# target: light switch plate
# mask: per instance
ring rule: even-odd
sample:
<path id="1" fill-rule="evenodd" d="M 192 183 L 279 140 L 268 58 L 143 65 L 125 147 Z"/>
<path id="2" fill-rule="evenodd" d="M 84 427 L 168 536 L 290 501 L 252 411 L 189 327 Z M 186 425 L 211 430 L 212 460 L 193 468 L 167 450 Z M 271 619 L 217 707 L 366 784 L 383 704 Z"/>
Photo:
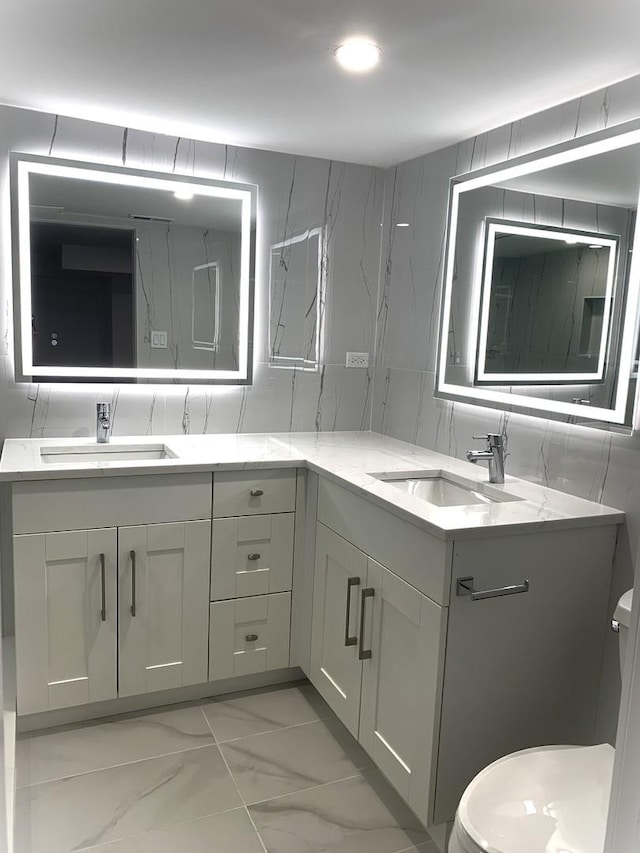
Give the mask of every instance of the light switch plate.
<path id="1" fill-rule="evenodd" d="M 167 331 L 151 331 L 151 348 L 167 348 Z"/>

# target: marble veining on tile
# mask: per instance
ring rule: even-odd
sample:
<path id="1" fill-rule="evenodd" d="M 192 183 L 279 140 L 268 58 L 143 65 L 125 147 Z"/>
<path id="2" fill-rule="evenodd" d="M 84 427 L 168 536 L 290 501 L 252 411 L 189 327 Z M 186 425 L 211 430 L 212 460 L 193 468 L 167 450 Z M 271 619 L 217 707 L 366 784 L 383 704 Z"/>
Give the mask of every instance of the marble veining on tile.
<path id="1" fill-rule="evenodd" d="M 16 848 L 29 853 L 63 853 L 180 823 L 239 807 L 243 804 L 216 745 L 128 764 L 19 789 L 16 798 Z"/>
<path id="2" fill-rule="evenodd" d="M 102 844 L 89 848 L 90 853 L 175 853 L 180 850 L 184 853 L 264 853 L 264 848 L 245 809 L 239 808 L 231 811 L 158 830 L 106 844 Z"/>
<path id="3" fill-rule="evenodd" d="M 199 747 L 213 745 L 214 741 L 201 708 L 197 706 L 134 715 L 130 714 L 80 726 L 69 726 L 62 730 L 39 732 L 19 737 L 16 748 L 17 787 L 21 787 L 111 767 L 139 760 L 165 755 Z"/>
<path id="4" fill-rule="evenodd" d="M 219 743 L 331 717 L 333 712 L 310 685 L 304 685 L 278 690 L 268 688 L 262 691 L 254 691 L 236 696 L 212 700 L 202 703 L 202 708 L 217 741 Z"/>
<path id="5" fill-rule="evenodd" d="M 245 803 L 253 803 L 356 775 L 363 769 L 372 766 L 370 760 L 337 719 L 328 719 L 224 743 L 220 747 Z"/>
<path id="6" fill-rule="evenodd" d="M 85 768 L 101 764 L 110 745 L 119 761 L 127 751 L 134 757 L 136 731 L 145 749 L 175 746 L 179 752 L 31 785 L 18 789 L 16 853 L 175 853 L 317 853 L 436 853 L 427 834 L 310 684 L 304 683 L 256 690 L 216 700 L 202 700 L 201 707 L 168 708 L 89 725 L 81 724 L 28 736 L 36 745 L 31 770 L 40 773 L 61 771 L 66 751 Z M 209 731 L 203 712 L 222 735 L 240 738 L 222 745 L 229 760 L 225 762 L 217 745 L 191 749 L 191 738 L 201 738 L 203 725 Z M 250 802 L 252 795 L 259 795 L 260 801 L 247 807 L 240 795 Z"/>
<path id="7" fill-rule="evenodd" d="M 249 811 L 263 840 L 268 853 L 399 853 L 425 842 L 424 853 L 436 853 L 435 847 L 428 843 L 428 835 L 406 807 L 386 789 L 386 783 L 382 783 L 383 796 L 379 795 L 379 781 L 374 774 L 367 774 L 274 799 L 250 807 Z"/>

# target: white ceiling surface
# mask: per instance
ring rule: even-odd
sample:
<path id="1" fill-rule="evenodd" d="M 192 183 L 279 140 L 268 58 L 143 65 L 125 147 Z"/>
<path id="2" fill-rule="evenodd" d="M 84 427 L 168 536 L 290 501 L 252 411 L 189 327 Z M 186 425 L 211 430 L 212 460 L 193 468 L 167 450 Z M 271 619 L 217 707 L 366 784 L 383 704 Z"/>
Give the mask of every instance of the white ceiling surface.
<path id="1" fill-rule="evenodd" d="M 640 4 L 635 0 L 535 0 L 241 0 L 9 0 L 3 6 L 0 28 L 0 102 L 139 128 L 234 144 L 385 166 L 425 153 L 639 73 Z M 384 52 L 381 65 L 367 76 L 349 75 L 338 68 L 331 53 L 348 35 L 365 34 L 380 44 Z"/>

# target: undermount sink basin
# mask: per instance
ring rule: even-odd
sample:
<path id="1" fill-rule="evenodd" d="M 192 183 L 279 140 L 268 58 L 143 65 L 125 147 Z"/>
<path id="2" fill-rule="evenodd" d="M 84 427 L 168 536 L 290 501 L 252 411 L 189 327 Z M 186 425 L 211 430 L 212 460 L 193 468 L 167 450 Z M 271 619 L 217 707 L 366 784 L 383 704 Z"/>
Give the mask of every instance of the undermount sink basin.
<path id="1" fill-rule="evenodd" d="M 175 453 L 163 444 L 128 445 L 108 444 L 91 444 L 75 446 L 49 446 L 41 448 L 40 454 L 43 462 L 56 464 L 73 463 L 136 461 L 172 459 L 177 458 Z"/>
<path id="2" fill-rule="evenodd" d="M 483 484 L 455 480 L 439 473 L 432 475 L 398 476 L 390 475 L 383 475 L 378 478 L 403 491 L 437 506 L 442 507 L 481 505 L 520 500 L 520 498 L 491 488 Z"/>

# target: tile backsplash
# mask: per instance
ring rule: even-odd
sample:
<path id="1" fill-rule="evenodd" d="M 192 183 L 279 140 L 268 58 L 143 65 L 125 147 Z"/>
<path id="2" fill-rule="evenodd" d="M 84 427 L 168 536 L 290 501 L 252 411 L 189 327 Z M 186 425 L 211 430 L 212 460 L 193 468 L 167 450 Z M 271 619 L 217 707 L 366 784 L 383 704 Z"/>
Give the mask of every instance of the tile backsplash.
<path id="1" fill-rule="evenodd" d="M 369 428 L 373 370 L 345 369 L 346 350 L 373 352 L 376 298 L 380 250 L 384 172 L 376 168 L 176 138 L 9 107 L 0 107 L 0 186 L 3 228 L 0 248 L 0 433 L 1 437 L 89 435 L 94 431 L 95 400 L 110 400 L 115 408 L 114 434 L 344 429 Z M 256 283 L 255 383 L 249 387 L 155 386 L 16 385 L 13 381 L 8 173 L 8 154 L 11 150 L 257 184 L 259 188 Z M 327 290 L 324 367 L 318 372 L 274 368 L 268 364 L 269 247 L 313 228 L 324 227 L 327 237 Z M 147 277 L 152 302 L 154 279 Z"/>

